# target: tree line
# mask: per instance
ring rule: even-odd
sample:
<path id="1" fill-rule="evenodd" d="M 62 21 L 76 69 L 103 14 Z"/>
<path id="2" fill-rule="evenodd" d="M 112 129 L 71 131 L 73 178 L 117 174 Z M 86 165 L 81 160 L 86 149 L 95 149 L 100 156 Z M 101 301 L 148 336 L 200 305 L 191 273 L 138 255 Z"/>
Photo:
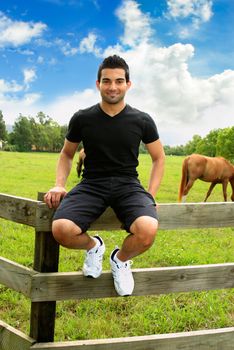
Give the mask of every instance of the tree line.
<path id="1" fill-rule="evenodd" d="M 40 112 L 34 117 L 29 117 L 21 115 L 18 117 L 14 124 L 11 132 L 8 132 L 6 126 L 3 116 L 2 112 L 0 110 L 0 140 L 2 140 L 3 146 L 3 150 L 8 151 L 16 151 L 23 152 L 36 151 L 59 152 L 63 145 L 67 129 L 67 125 L 61 126 L 51 118 L 43 113 L 44 112 Z"/>
<path id="2" fill-rule="evenodd" d="M 67 125 L 61 126 L 51 118 L 42 112 L 40 112 L 34 117 L 19 115 L 14 124 L 11 132 L 8 132 L 6 126 L 2 112 L 0 110 L 0 140 L 2 143 L 2 149 L 6 151 L 17 151 L 21 152 L 36 151 L 59 152 L 62 148 L 67 130 Z M 203 138 L 198 135 L 194 135 L 192 139 L 184 145 L 174 146 L 165 145 L 164 148 L 166 155 L 175 155 L 182 156 L 194 153 L 198 153 L 213 157 L 216 156 L 222 156 L 231 161 L 234 161 L 234 126 L 221 129 L 215 129 L 211 131 Z M 140 146 L 140 153 L 146 153 L 146 148 L 142 143 Z"/>
<path id="3" fill-rule="evenodd" d="M 198 135 L 194 135 L 192 139 L 187 143 L 183 147 L 183 145 L 172 147 L 168 146 L 164 146 L 165 152 L 168 155 L 188 155 L 193 153 L 197 153 L 212 157 L 221 156 L 233 162 L 234 162 L 234 126 L 230 127 L 211 130 L 204 138 Z"/>
<path id="4" fill-rule="evenodd" d="M 211 130 L 204 138 L 198 135 L 194 135 L 191 140 L 184 145 L 172 146 L 164 145 L 164 150 L 166 155 L 170 155 L 185 156 L 194 153 L 202 154 L 210 157 L 221 156 L 233 162 L 234 162 L 234 126 L 230 127 Z M 145 145 L 141 145 L 141 151 L 143 154 L 147 152 L 144 146 Z"/>

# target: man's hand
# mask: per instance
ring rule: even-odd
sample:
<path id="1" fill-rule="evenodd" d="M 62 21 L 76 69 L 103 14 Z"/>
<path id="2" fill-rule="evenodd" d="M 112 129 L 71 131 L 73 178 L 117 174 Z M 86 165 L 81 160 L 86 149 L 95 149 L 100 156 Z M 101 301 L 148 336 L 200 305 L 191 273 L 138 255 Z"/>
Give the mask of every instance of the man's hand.
<path id="1" fill-rule="evenodd" d="M 44 201 L 48 206 L 50 208 L 56 208 L 59 206 L 60 202 L 62 199 L 67 193 L 66 189 L 63 187 L 59 186 L 55 186 L 47 192 L 44 196 Z"/>

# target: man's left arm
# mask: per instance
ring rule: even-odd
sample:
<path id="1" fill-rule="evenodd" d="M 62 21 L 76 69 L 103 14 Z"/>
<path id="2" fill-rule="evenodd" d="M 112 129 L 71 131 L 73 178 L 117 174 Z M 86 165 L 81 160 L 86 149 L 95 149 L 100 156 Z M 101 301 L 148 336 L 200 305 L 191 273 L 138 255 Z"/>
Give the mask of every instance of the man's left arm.
<path id="1" fill-rule="evenodd" d="M 154 197 L 156 196 L 158 190 L 163 177 L 164 171 L 165 155 L 163 147 L 161 142 L 159 139 L 151 143 L 149 143 L 145 145 L 151 157 L 152 161 L 152 165 L 149 182 L 148 188 L 148 192 Z"/>

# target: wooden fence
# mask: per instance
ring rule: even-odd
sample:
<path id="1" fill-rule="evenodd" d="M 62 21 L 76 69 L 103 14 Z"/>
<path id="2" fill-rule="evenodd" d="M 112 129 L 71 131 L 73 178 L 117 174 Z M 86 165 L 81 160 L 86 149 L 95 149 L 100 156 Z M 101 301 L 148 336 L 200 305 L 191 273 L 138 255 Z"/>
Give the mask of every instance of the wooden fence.
<path id="1" fill-rule="evenodd" d="M 104 272 L 100 278 L 96 280 L 86 278 L 79 272 L 58 273 L 59 255 L 59 246 L 53 238 L 51 231 L 51 220 L 53 213 L 40 199 L 36 200 L 0 194 L 0 217 L 15 222 L 35 227 L 35 249 L 33 270 L 0 256 L 0 283 L 18 292 L 22 293 L 31 300 L 30 336 L 26 335 L 0 320 L 0 350 L 109 350 L 151 350 L 155 349 L 166 350 L 234 350 L 234 327 L 218 329 L 176 333 L 134 337 L 61 342 L 54 342 L 54 335 L 56 304 L 57 300 L 117 297 L 110 272 Z M 133 270 L 135 282 L 134 296 L 152 295 L 181 292 L 201 291 L 228 288 L 234 288 L 234 263 L 204 265 L 137 269 Z M 234 202 L 218 203 L 160 204 L 158 211 L 160 220 L 160 230 L 195 228 L 222 227 L 234 227 Z M 92 225 L 91 230 L 121 230 L 121 225 L 110 208 Z"/>

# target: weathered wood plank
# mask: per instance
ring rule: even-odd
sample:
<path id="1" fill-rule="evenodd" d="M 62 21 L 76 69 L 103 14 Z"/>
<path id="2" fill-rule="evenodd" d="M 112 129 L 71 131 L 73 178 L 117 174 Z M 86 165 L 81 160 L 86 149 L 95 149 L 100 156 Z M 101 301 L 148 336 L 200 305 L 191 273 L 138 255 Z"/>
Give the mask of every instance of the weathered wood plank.
<path id="1" fill-rule="evenodd" d="M 111 350 L 126 350 L 130 349 L 139 350 L 205 350 L 234 350 L 234 327 L 218 329 L 211 330 L 197 331 L 156 335 L 134 337 L 118 338 L 106 339 L 90 340 L 50 343 L 37 343 L 31 347 L 31 350 Z"/>
<path id="2" fill-rule="evenodd" d="M 31 286 L 31 279 L 32 275 L 36 272 L 28 268 L 16 263 L 2 257 L 0 257 L 0 283 L 16 291 L 21 292 L 26 296 L 30 296 Z"/>
<path id="3" fill-rule="evenodd" d="M 176 203 L 160 204 L 158 209 L 160 224 L 160 229 L 196 228 L 219 227 L 234 227 L 234 202 L 210 202 L 208 203 L 184 203 L 180 204 Z M 37 231 L 51 231 L 51 222 L 54 212 L 54 210 L 48 208 L 45 203 L 20 197 L 0 194 L 0 217 L 16 222 L 21 223 L 35 227 Z M 122 228 L 112 209 L 108 208 L 102 216 L 91 226 L 90 230 L 118 230 Z"/>
<path id="4" fill-rule="evenodd" d="M 56 312 L 56 301 L 45 301 L 43 302 L 32 302 L 31 307 L 30 332 L 30 336 L 38 341 L 43 342 L 53 341 L 54 337 L 55 320 Z M 42 272 L 58 272 L 59 252 L 59 245 L 55 240 L 51 232 L 39 232 L 35 231 L 35 242 L 34 265 L 34 270 Z"/>
<path id="5" fill-rule="evenodd" d="M 160 204 L 158 212 L 159 212 L 159 216 L 160 228 L 170 230 L 170 229 L 189 228 L 230 227 L 234 227 L 234 202 L 210 202 L 208 203 L 190 203 Z"/>
<path id="6" fill-rule="evenodd" d="M 35 227 L 36 231 L 41 232 L 51 232 L 51 226 L 52 220 L 55 210 L 53 209 L 49 209 L 46 204 L 42 202 L 38 202 L 37 210 L 36 214 L 36 218 Z"/>
<path id="7" fill-rule="evenodd" d="M 55 320 L 56 314 L 56 301 L 45 301 L 41 302 L 32 302 L 31 305 L 30 332 L 30 336 L 34 338 L 38 342 L 46 342 L 54 340 Z M 35 237 L 34 267 L 35 271 L 44 272 L 58 272 L 59 256 L 59 244 L 55 240 L 53 236 L 51 231 L 45 232 L 39 231 L 36 224 Z M 42 193 L 38 193 L 38 199 L 42 199 Z M 37 220 L 38 218 L 38 210 L 37 212 Z"/>
<path id="8" fill-rule="evenodd" d="M 23 333 L 8 325 L 2 321 L 0 319 L 0 350 L 27 350 L 31 349 L 31 347 L 35 342 L 35 340 L 29 337 Z"/>
<path id="9" fill-rule="evenodd" d="M 171 267 L 154 268 L 133 270 L 135 283 L 134 296 L 164 294 L 176 292 L 183 292 L 229 288 L 234 288 L 234 263 L 229 263 L 225 264 L 220 264 L 193 266 Z M 63 300 L 70 299 L 82 299 L 95 298 L 116 297 L 117 295 L 114 289 L 112 275 L 108 272 L 104 272 L 100 278 L 96 279 L 89 279 L 83 276 L 81 272 L 56 273 L 38 274 L 32 277 L 32 287 L 31 300 L 36 301 Z"/>
<path id="10" fill-rule="evenodd" d="M 8 195 L 0 193 L 0 218 L 3 218 L 15 222 L 35 227 L 36 221 L 36 213 L 38 205 L 38 201 L 33 200 L 25 198 Z"/>
<path id="11" fill-rule="evenodd" d="M 216 202 L 214 203 L 185 203 L 179 204 L 175 203 L 171 204 L 160 204 L 158 208 L 159 219 L 160 225 L 160 229 L 165 230 L 175 229 L 220 227 L 234 227 L 234 202 Z M 122 228 L 121 224 L 115 215 L 112 209 L 108 208 L 101 217 L 96 220 L 90 227 L 90 231 L 114 230 L 118 230 Z M 51 219 L 53 215 L 53 210 L 48 209 L 46 205 L 41 202 L 38 206 L 36 225 L 38 230 L 47 231 L 51 229 Z"/>

